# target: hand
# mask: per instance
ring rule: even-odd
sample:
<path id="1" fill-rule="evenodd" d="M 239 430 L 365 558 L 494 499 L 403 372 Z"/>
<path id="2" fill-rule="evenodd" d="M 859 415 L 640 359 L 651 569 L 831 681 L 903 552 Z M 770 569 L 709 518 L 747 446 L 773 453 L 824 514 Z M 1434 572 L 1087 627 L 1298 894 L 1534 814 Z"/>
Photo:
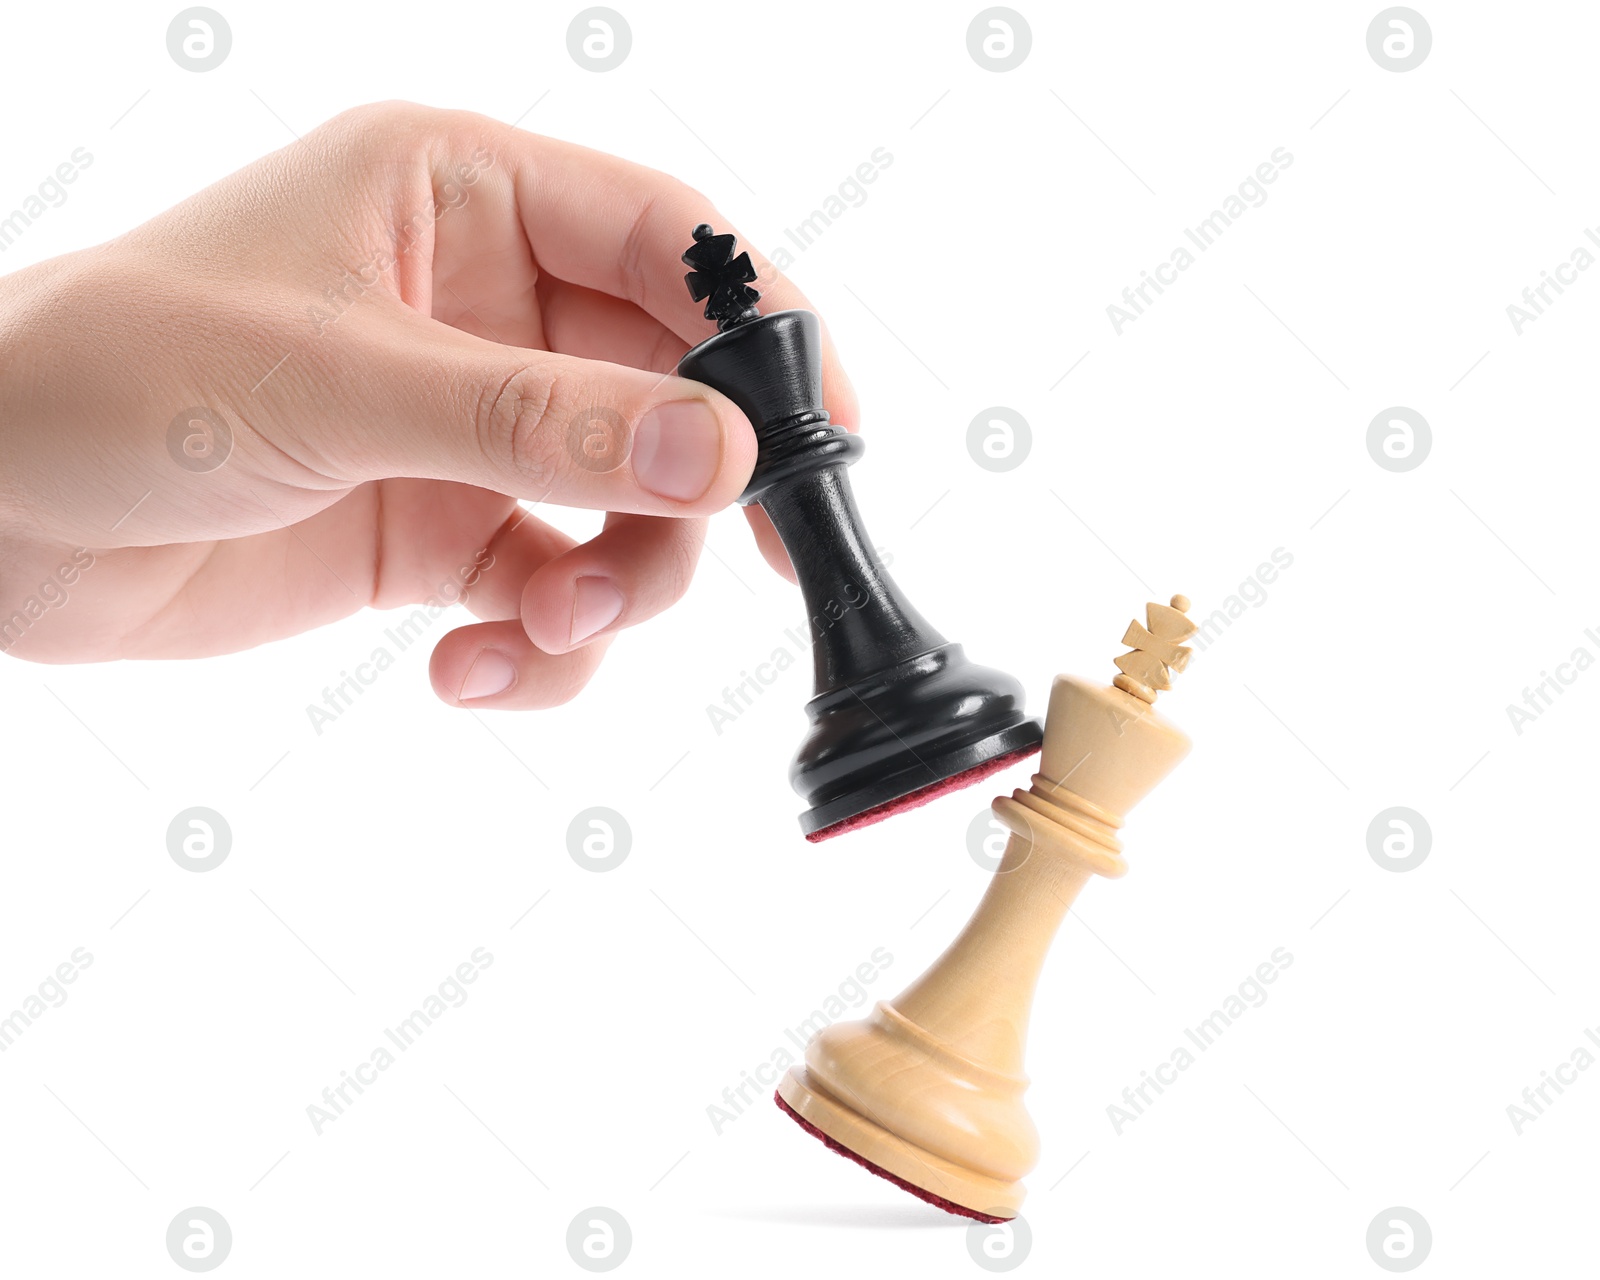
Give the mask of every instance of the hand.
<path id="1" fill-rule="evenodd" d="M 708 387 L 669 375 L 681 354 L 713 331 L 685 290 L 679 259 L 697 222 L 730 228 L 702 196 L 666 175 L 472 115 L 387 103 L 348 112 L 114 241 L 0 278 L 0 649 L 42 662 L 205 656 L 250 647 L 373 608 L 461 598 L 481 621 L 447 633 L 432 652 L 431 680 L 442 699 L 497 708 L 554 706 L 584 687 L 616 632 L 652 617 L 684 594 L 705 536 L 705 517 L 736 499 L 755 464 L 755 436 L 736 406 Z M 607 510 L 603 532 L 581 545 L 538 520 L 517 499 Z M 829 344 L 824 395 L 836 421 L 854 427 L 855 398 Z M 765 310 L 809 304 L 754 252 Z M 747 507 L 766 558 L 785 573 L 789 562 L 763 513 Z"/>

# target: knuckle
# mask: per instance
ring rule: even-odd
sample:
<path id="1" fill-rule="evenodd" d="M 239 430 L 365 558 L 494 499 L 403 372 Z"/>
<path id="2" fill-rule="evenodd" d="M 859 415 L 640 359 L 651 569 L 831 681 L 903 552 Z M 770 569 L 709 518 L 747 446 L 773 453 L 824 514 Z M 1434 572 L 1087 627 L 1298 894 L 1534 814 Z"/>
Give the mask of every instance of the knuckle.
<path id="1" fill-rule="evenodd" d="M 660 198 L 657 194 L 653 193 L 646 196 L 635 215 L 625 237 L 619 257 L 620 276 L 625 299 L 637 305 L 642 305 L 644 289 L 641 273 L 650 237 L 652 215 Z"/>
<path id="2" fill-rule="evenodd" d="M 360 169 L 375 164 L 409 164 L 419 157 L 468 151 L 486 144 L 497 144 L 507 128 L 490 118 L 467 111 L 440 109 L 403 100 L 391 100 L 354 106 L 331 118 L 314 132 L 330 159 Z"/>
<path id="3" fill-rule="evenodd" d="M 561 399 L 555 378 L 541 368 L 530 366 L 519 369 L 496 386 L 489 387 L 480 398 L 475 429 L 479 448 L 493 466 L 545 486 L 552 483 L 560 467 L 562 449 L 558 407 Z"/>
<path id="4" fill-rule="evenodd" d="M 408 140 L 424 127 L 433 109 L 403 100 L 390 100 L 359 105 L 348 109 L 331 118 L 323 128 L 343 141 L 354 141 L 369 147 L 375 145 L 386 148 L 399 138 Z"/>
<path id="5" fill-rule="evenodd" d="M 639 305 L 643 297 L 647 262 L 659 253 L 664 238 L 667 244 L 676 244 L 695 220 L 711 216 L 712 204 L 704 195 L 671 175 L 651 173 L 654 180 L 646 185 L 645 194 L 635 213 L 624 240 L 619 259 L 622 286 L 627 300 Z"/>
<path id="6" fill-rule="evenodd" d="M 675 603 L 683 598 L 690 586 L 697 567 L 705 537 L 703 528 L 696 532 L 684 531 L 685 535 L 676 540 L 663 575 L 669 603 Z"/>

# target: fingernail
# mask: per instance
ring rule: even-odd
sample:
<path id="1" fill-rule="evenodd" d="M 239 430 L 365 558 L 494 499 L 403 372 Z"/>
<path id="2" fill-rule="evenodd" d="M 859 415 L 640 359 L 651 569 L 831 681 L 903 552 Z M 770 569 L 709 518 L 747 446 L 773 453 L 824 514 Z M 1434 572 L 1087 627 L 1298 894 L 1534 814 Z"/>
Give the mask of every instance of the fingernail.
<path id="1" fill-rule="evenodd" d="M 480 651 L 465 675 L 458 694 L 458 700 L 463 702 L 499 694 L 510 688 L 516 679 L 517 669 L 512 660 L 501 652 L 491 649 L 485 649 Z"/>
<path id="2" fill-rule="evenodd" d="M 712 409 L 704 400 L 682 400 L 658 405 L 646 413 L 639 425 L 634 442 L 632 467 L 641 486 L 660 496 L 677 501 L 692 501 L 703 495 L 710 486 L 718 470 L 722 454 L 721 424 Z"/>
<path id="3" fill-rule="evenodd" d="M 624 604 L 624 597 L 610 579 L 597 576 L 579 576 L 574 583 L 574 599 L 569 644 L 576 645 L 588 639 L 613 622 L 619 616 Z"/>

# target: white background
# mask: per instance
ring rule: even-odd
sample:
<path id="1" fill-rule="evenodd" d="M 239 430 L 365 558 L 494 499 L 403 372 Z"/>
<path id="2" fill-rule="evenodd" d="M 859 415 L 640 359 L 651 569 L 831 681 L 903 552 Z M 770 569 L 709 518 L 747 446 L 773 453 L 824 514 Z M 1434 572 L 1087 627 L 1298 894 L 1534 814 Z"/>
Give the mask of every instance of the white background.
<path id="1" fill-rule="evenodd" d="M 1031 1025 L 1029 1105 L 1045 1143 L 1024 1210 L 1034 1240 L 1021 1274 L 1375 1276 L 1366 1227 L 1389 1205 L 1422 1213 L 1435 1238 L 1423 1275 L 1569 1274 L 1590 1268 L 1600 1070 L 1589 1070 L 1518 1136 L 1505 1110 L 1600 1024 L 1594 957 L 1593 673 L 1518 735 L 1505 710 L 1600 627 L 1592 573 L 1596 271 L 1517 336 L 1505 311 L 1600 220 L 1592 6 L 1425 6 L 1434 48 L 1413 72 L 1383 70 L 1365 48 L 1377 4 L 1057 6 L 1020 1 L 1034 48 L 1014 72 L 981 70 L 965 47 L 976 4 L 618 4 L 634 33 L 630 58 L 604 75 L 575 65 L 564 32 L 580 5 L 220 3 L 235 43 L 215 72 L 180 70 L 164 46 L 175 5 L 13 6 L 0 50 L 0 206 L 8 210 L 80 145 L 95 163 L 0 261 L 5 271 L 115 235 L 352 104 L 393 97 L 474 110 L 666 169 L 705 191 L 769 254 L 879 146 L 894 163 L 789 269 L 826 317 L 863 399 L 868 455 L 852 474 L 871 532 L 916 606 L 978 659 L 1018 674 L 1040 712 L 1056 671 L 1107 675 L 1126 621 L 1177 590 L 1209 613 L 1281 546 L 1294 562 L 1162 699 L 1197 748 L 1128 821 L 1129 877 L 1088 886 L 1050 956 Z M 990 796 L 1026 783 L 1028 767 L 840 841 L 805 845 L 784 771 L 802 732 L 809 663 L 798 663 L 718 736 L 705 710 L 803 621 L 801 604 L 726 514 L 684 604 L 620 640 L 588 691 L 554 712 L 465 714 L 433 698 L 420 644 L 319 737 L 305 711 L 396 619 L 371 613 L 273 647 L 210 661 L 58 668 L 2 663 L 6 802 L 0 1011 L 15 1007 L 78 946 L 94 963 L 0 1059 L 0 1269 L 13 1276 L 177 1276 L 162 1240 L 180 1208 L 215 1207 L 235 1233 L 223 1276 L 579 1275 L 564 1246 L 568 1221 L 591 1204 L 622 1212 L 635 1240 L 622 1274 L 977 1276 L 964 1225 L 828 1153 L 761 1098 L 718 1136 L 706 1112 L 879 946 L 894 958 L 869 995 L 891 997 L 953 938 L 985 887 L 965 833 Z M 1120 1137 L 1105 1110 L 1279 946 L 1295 963 L 1233 1029 Z M 305 1111 L 478 946 L 495 961 L 450 1013 L 319 1137 Z M 1280 146 L 1293 167 L 1120 337 L 1105 310 Z M 218 870 L 193 875 L 167 856 L 167 823 L 193 804 L 223 813 L 235 844 Z M 595 875 L 567 855 L 568 821 L 592 804 L 624 814 L 634 846 L 620 869 Z M 1020 411 L 1034 435 L 1023 466 L 991 474 L 967 455 L 967 424 L 992 404 Z M 1415 471 L 1389 473 L 1366 452 L 1368 422 L 1394 404 L 1426 417 L 1434 448 Z M 1394 804 L 1426 816 L 1433 852 L 1401 875 L 1368 856 L 1367 824 Z"/>

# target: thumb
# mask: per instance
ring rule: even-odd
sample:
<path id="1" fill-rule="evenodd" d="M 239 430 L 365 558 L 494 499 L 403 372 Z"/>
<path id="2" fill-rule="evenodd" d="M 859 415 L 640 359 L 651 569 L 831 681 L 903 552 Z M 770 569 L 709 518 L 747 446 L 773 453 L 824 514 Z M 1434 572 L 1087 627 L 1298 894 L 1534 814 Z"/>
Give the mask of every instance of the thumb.
<path id="1" fill-rule="evenodd" d="M 449 480 L 562 505 L 653 515 L 698 516 L 720 510 L 736 499 L 748 481 L 758 452 L 754 432 L 742 412 L 726 397 L 697 381 L 544 351 L 494 344 L 412 313 L 414 321 L 364 326 L 338 334 L 325 411 L 297 429 L 319 437 L 302 442 L 334 469 L 360 480 L 403 477 Z"/>

